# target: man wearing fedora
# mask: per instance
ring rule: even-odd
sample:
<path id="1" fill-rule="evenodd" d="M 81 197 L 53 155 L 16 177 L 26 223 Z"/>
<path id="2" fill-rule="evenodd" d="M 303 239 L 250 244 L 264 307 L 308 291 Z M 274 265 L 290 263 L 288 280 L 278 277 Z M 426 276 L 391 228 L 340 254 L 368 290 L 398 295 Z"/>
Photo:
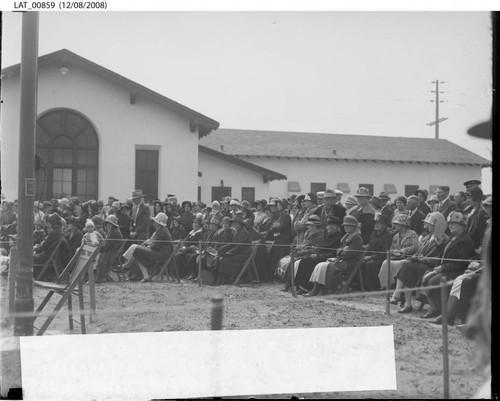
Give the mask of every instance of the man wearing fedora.
<path id="1" fill-rule="evenodd" d="M 368 189 L 364 187 L 360 187 L 357 192 L 356 196 L 359 205 L 349 210 L 349 214 L 357 219 L 361 226 L 361 236 L 363 240 L 363 244 L 366 245 L 369 243 L 370 237 L 373 231 L 374 227 L 374 220 L 375 210 L 369 202 L 371 197 L 371 195 Z"/>
<path id="2" fill-rule="evenodd" d="M 244 220 L 241 215 L 236 214 L 231 220 L 233 227 L 236 231 L 233 239 L 233 243 L 223 246 L 219 251 L 219 255 L 217 258 L 217 271 L 216 284 L 226 284 L 232 276 L 239 273 L 250 254 L 252 241 L 248 233 L 244 227 Z"/>
<path id="3" fill-rule="evenodd" d="M 316 209 L 315 214 L 320 217 L 322 227 L 326 230 L 326 224 L 328 217 L 337 217 L 342 220 L 346 213 L 346 209 L 342 206 L 337 203 L 337 195 L 335 191 L 331 189 L 326 189 L 324 192 L 324 203 Z"/>
<path id="4" fill-rule="evenodd" d="M 141 190 L 135 190 L 132 194 L 132 200 L 134 204 L 132 210 L 131 221 L 132 225 L 130 233 L 130 238 L 137 241 L 146 241 L 149 237 L 150 209 L 143 201 L 144 195 Z"/>
<path id="5" fill-rule="evenodd" d="M 378 198 L 380 201 L 380 208 L 379 212 L 384 215 L 386 215 L 389 221 L 392 221 L 394 211 L 392 207 L 387 203 L 390 199 L 390 198 L 386 192 L 381 192 Z"/>

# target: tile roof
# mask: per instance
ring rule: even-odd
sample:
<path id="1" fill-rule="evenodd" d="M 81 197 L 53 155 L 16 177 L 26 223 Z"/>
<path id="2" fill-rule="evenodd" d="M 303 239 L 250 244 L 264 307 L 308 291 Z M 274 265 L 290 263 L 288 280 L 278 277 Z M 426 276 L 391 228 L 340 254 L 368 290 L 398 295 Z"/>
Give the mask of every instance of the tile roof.
<path id="1" fill-rule="evenodd" d="M 201 145 L 235 156 L 248 156 L 304 158 L 339 160 L 375 161 L 417 163 L 470 165 L 486 167 L 492 165 L 490 161 L 445 139 L 410 138 L 398 137 L 330 134 L 229 129 L 218 129 L 199 141 Z"/>

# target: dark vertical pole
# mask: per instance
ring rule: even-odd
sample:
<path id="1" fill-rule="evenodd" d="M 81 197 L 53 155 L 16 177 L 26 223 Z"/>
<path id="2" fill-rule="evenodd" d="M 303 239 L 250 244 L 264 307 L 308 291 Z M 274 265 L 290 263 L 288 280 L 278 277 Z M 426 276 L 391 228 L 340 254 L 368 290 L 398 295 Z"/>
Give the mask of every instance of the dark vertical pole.
<path id="1" fill-rule="evenodd" d="M 297 296 L 295 284 L 295 275 L 294 262 L 295 264 L 294 255 L 294 248 L 292 244 L 290 247 L 290 264 L 291 280 L 291 284 L 292 296 L 295 297 Z"/>
<path id="2" fill-rule="evenodd" d="M 442 326 L 443 356 L 443 377 L 444 395 L 444 399 L 449 399 L 449 371 L 448 348 L 448 324 L 447 301 L 447 293 L 446 278 L 441 276 L 441 308 Z"/>
<path id="3" fill-rule="evenodd" d="M 387 289 L 386 302 L 386 315 L 390 315 L 390 293 L 389 293 L 391 285 L 391 274 L 392 276 L 391 267 L 391 255 L 390 251 L 387 251 L 387 255 L 386 257 L 388 269 L 387 283 L 386 284 L 387 286 L 386 291 Z"/>
<path id="4" fill-rule="evenodd" d="M 35 194 L 35 173 L 34 168 L 36 123 L 37 111 L 37 79 L 38 57 L 38 34 L 39 12 L 24 12 L 22 19 L 22 44 L 20 78 L 20 125 L 19 158 L 18 195 L 18 220 L 17 224 L 18 236 L 18 253 L 19 265 L 16 281 L 16 291 L 15 308 L 16 312 L 34 312 L 33 287 L 33 209 Z M 33 317 L 20 317 L 15 319 L 14 328 L 14 336 L 28 336 L 33 335 Z"/>
<path id="5" fill-rule="evenodd" d="M 199 243 L 199 247 L 198 264 L 198 279 L 197 277 L 198 285 L 201 286 L 202 286 L 201 270 L 202 270 L 202 242 L 200 239 Z"/>
<path id="6" fill-rule="evenodd" d="M 214 296 L 211 301 L 212 301 L 211 322 L 211 330 L 222 330 L 222 326 L 223 304 L 223 298 L 220 296 Z"/>

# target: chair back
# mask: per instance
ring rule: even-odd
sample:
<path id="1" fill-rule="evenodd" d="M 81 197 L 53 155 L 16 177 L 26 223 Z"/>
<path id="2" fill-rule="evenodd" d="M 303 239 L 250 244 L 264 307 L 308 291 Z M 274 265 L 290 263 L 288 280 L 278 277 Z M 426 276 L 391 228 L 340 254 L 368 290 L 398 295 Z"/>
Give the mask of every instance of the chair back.
<path id="1" fill-rule="evenodd" d="M 75 264 L 70 276 L 70 284 L 74 282 L 80 278 L 83 274 L 85 269 L 90 265 L 95 257 L 97 251 L 99 247 L 94 247 L 87 245 L 82 245 L 77 252 L 68 265 L 68 268 L 73 261 Z"/>

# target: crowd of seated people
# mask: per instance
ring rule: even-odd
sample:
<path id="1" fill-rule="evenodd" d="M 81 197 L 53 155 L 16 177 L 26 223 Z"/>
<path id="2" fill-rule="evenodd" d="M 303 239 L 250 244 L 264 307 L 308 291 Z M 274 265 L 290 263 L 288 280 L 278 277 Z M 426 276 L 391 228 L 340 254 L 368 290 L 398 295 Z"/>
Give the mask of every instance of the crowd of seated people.
<path id="1" fill-rule="evenodd" d="M 385 191 L 374 197 L 365 186 L 360 188 L 354 196 L 348 196 L 343 204 L 341 191 L 326 188 L 319 199 L 313 192 L 284 199 L 258 200 L 252 203 L 228 197 L 210 203 L 183 201 L 179 204 L 175 196 L 170 194 L 164 201 L 156 199 L 146 204 L 142 190 L 134 190 L 130 198 L 122 202 L 110 195 L 107 202 L 91 200 L 81 202 L 75 197 L 34 203 L 34 273 L 36 277 L 57 243 L 64 243 L 58 256 L 63 267 L 82 244 L 99 247 L 99 257 L 95 264 L 97 282 L 107 281 L 113 264 L 120 257 L 131 281 L 150 281 L 158 266 L 172 257 L 182 279 L 197 280 L 201 270 L 205 281 L 220 284 L 228 283 L 238 274 L 256 246 L 255 263 L 261 282 L 284 281 L 284 291 L 290 290 L 291 255 L 293 251 L 295 284 L 297 291 L 307 297 L 339 291 L 350 272 L 359 267 L 366 290 L 375 291 L 389 287 L 394 290 L 390 303 L 401 304 L 400 313 L 412 313 L 415 297 L 429 304 L 429 311 L 423 316 L 439 322 L 441 311 L 439 290 L 431 289 L 417 294 L 411 289 L 420 286 L 434 286 L 443 278 L 457 281 L 451 288 L 450 316 L 465 316 L 467 303 L 481 271 L 480 255 L 484 235 L 491 222 L 492 196 L 484 196 L 477 180 L 465 182 L 465 191 L 458 191 L 452 198 L 449 186 L 439 186 L 432 196 L 423 188 L 408 197 L 400 196 L 392 200 Z M 16 203 L 3 201 L 1 217 L 3 254 L 8 254 L 9 239 L 15 242 L 16 228 Z M 390 266 L 386 259 L 387 250 L 391 256 Z"/>

